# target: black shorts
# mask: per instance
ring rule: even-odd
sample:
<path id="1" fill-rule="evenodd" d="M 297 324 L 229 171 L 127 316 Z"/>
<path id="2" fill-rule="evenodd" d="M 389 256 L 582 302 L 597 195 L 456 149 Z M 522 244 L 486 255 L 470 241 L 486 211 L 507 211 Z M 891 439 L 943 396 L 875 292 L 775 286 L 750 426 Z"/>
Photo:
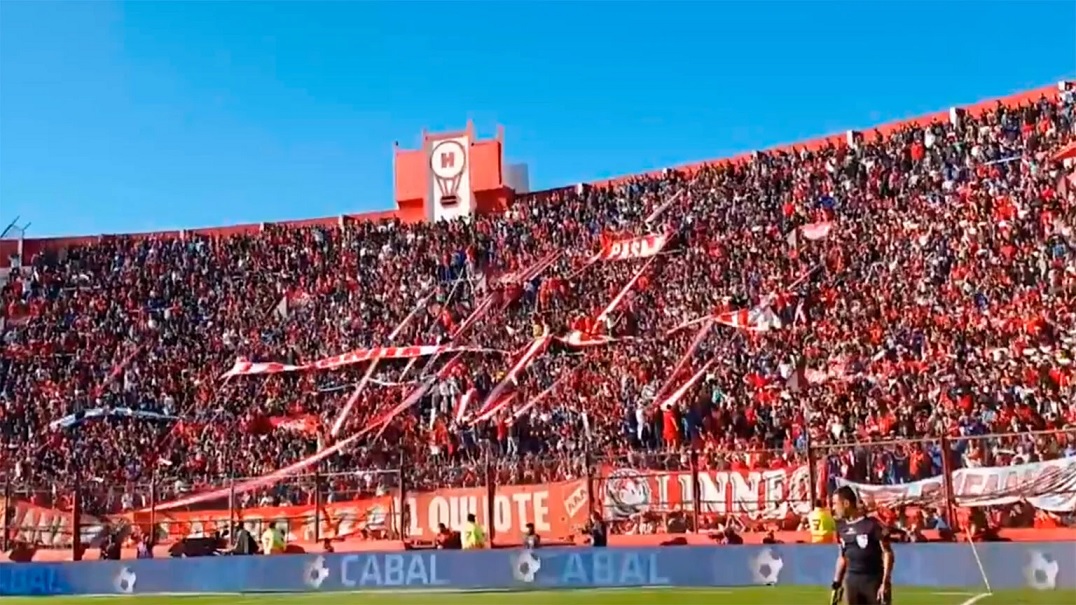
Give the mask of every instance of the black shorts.
<path id="1" fill-rule="evenodd" d="M 878 600 L 878 591 L 882 583 L 882 578 L 879 576 L 852 574 L 846 576 L 844 586 L 845 601 L 847 605 L 887 605 Z"/>

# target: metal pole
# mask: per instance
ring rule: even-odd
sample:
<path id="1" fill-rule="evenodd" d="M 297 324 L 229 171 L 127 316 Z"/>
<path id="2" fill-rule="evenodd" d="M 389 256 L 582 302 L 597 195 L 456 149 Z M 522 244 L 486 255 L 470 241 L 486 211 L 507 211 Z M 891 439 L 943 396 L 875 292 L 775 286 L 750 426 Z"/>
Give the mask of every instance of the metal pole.
<path id="1" fill-rule="evenodd" d="M 229 534 L 230 538 L 235 533 L 236 521 L 236 502 L 235 479 L 234 467 L 230 456 L 228 468 L 228 479 L 229 493 L 228 498 L 229 520 Z"/>
<path id="2" fill-rule="evenodd" d="M 18 220 L 21 217 L 17 215 L 0 234 L 0 239 L 4 239 L 12 229 L 14 229 Z"/>
<path id="3" fill-rule="evenodd" d="M 589 515 L 596 511 L 595 504 L 594 468 L 589 445 L 589 441 L 584 441 L 584 465 L 586 481 L 587 504 L 588 518 L 584 522 L 589 522 Z"/>
<path id="4" fill-rule="evenodd" d="M 690 453 L 690 464 L 692 492 L 693 524 L 694 532 L 699 534 L 699 518 L 701 506 L 701 488 L 699 478 L 698 451 L 692 446 Z"/>
<path id="5" fill-rule="evenodd" d="M 321 538 L 320 526 L 321 522 L 322 494 L 321 462 L 319 462 L 315 465 L 314 472 L 314 542 L 320 542 Z"/>
<path id="6" fill-rule="evenodd" d="M 958 529 L 955 513 L 955 495 L 953 487 L 952 478 L 953 473 L 951 456 L 952 456 L 949 439 L 943 435 L 940 443 L 942 459 L 943 485 L 947 519 L 949 525 L 955 533 Z"/>
<path id="7" fill-rule="evenodd" d="M 14 505 L 12 501 L 12 490 L 10 478 L 5 478 L 3 489 L 3 499 L 4 507 L 2 513 L 2 536 L 0 536 L 0 552 L 5 552 L 9 550 L 9 538 L 10 528 L 14 511 Z"/>
<path id="8" fill-rule="evenodd" d="M 486 476 L 487 494 L 486 509 L 488 543 L 487 547 L 492 548 L 496 535 L 496 530 L 494 521 L 496 488 L 496 481 L 495 472 L 491 450 L 487 449 L 486 454 Z"/>
<path id="9" fill-rule="evenodd" d="M 74 489 L 72 507 L 72 561 L 82 561 L 83 550 L 81 542 L 81 525 L 82 503 L 81 474 L 80 469 L 75 462 L 74 477 Z"/>
<path id="10" fill-rule="evenodd" d="M 156 518 L 157 492 L 157 483 L 155 470 L 151 475 L 150 483 L 149 506 L 149 531 L 147 547 L 152 548 L 155 544 L 157 539 Z"/>
<path id="11" fill-rule="evenodd" d="M 408 471 L 408 463 L 405 449 L 401 448 L 399 459 L 399 511 L 398 534 L 401 541 L 406 546 L 410 528 L 410 506 L 407 501 L 408 491 L 407 487 Z"/>
<path id="12" fill-rule="evenodd" d="M 71 465 L 72 506 L 71 519 L 72 536 L 71 543 L 71 553 L 73 561 L 80 561 L 82 558 L 79 521 L 81 516 L 82 503 L 81 498 L 81 466 L 79 462 L 81 455 L 81 446 L 83 442 L 80 437 L 81 433 L 76 431 L 72 436 L 74 454 Z M 54 507 L 57 502 L 53 502 Z M 81 405 L 77 408 L 82 409 Z"/>
<path id="13" fill-rule="evenodd" d="M 817 482 L 817 461 L 814 456 L 810 427 L 805 427 L 805 445 L 807 453 L 807 457 L 809 484 L 809 491 L 810 507 L 813 508 L 820 505 L 818 497 Z"/>

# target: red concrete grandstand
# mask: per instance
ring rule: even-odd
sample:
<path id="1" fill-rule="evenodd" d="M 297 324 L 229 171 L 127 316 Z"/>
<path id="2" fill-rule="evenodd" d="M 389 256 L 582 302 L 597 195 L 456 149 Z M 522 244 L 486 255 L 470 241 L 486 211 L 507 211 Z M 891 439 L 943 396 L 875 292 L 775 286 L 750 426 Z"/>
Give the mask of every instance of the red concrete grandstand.
<path id="1" fill-rule="evenodd" d="M 397 153 L 397 210 L 388 213 L 162 233 L 0 242 L 3 282 L 0 291 L 0 482 L 5 511 L 3 539 L 70 545 L 74 518 L 89 540 L 107 523 L 169 539 L 226 528 L 235 522 L 284 522 L 293 541 L 358 540 L 432 541 L 441 522 L 453 527 L 475 511 L 499 544 L 514 543 L 528 521 L 553 540 L 565 540 L 597 510 L 623 535 L 795 532 L 815 501 L 839 483 L 855 483 L 880 512 L 910 536 L 1073 527 L 1076 498 L 1076 236 L 1076 186 L 1071 165 L 1076 132 L 1074 87 L 1064 84 L 926 117 L 736 158 L 538 193 L 518 194 L 503 180 L 501 140 L 476 141 L 472 131 L 424 136 L 422 149 Z"/>

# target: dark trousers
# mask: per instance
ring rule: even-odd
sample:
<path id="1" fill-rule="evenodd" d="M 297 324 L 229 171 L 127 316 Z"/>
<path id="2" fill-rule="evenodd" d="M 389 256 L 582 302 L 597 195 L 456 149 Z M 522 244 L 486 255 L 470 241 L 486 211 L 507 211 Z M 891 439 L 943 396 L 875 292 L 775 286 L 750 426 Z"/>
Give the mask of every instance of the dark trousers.
<path id="1" fill-rule="evenodd" d="M 878 599 L 877 594 L 882 582 L 882 578 L 875 576 L 854 574 L 850 574 L 845 577 L 844 589 L 846 605 L 883 605 Z"/>

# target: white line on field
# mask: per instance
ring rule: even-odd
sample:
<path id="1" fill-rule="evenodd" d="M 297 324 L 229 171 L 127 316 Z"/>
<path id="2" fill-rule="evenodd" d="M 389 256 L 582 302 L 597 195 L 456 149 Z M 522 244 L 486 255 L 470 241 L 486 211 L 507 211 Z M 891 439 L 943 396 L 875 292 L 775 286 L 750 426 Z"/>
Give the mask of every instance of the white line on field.
<path id="1" fill-rule="evenodd" d="M 932 595 L 937 596 L 963 596 L 967 597 L 978 596 L 980 595 L 978 593 L 970 592 L 933 592 Z"/>
<path id="2" fill-rule="evenodd" d="M 988 592 L 979 594 L 968 599 L 959 605 L 974 605 L 978 602 L 988 597 L 992 596 L 992 592 Z"/>

